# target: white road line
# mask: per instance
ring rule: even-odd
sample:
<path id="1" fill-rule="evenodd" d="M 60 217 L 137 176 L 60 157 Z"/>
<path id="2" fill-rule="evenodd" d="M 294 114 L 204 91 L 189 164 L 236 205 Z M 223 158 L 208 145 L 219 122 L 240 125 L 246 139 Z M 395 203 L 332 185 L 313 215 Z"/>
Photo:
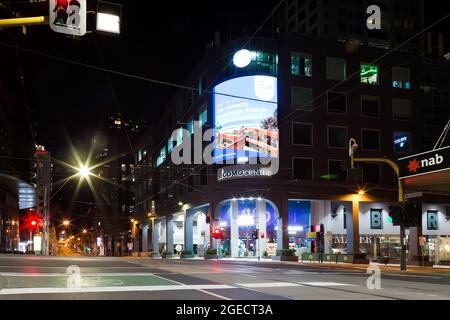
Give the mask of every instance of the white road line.
<path id="1" fill-rule="evenodd" d="M 301 284 L 288 282 L 269 282 L 267 283 L 236 283 L 236 285 L 244 287 L 253 288 L 267 288 L 286 287 L 298 287 L 302 286 Z"/>
<path id="2" fill-rule="evenodd" d="M 346 284 L 342 283 L 330 282 L 298 282 L 299 284 L 311 286 L 324 287 L 342 286 L 348 286 L 357 287 L 357 285 Z"/>
<path id="3" fill-rule="evenodd" d="M 206 291 L 202 289 L 198 289 L 198 291 L 199 291 L 206 294 L 211 295 L 224 300 L 231 300 L 233 299 L 220 295 L 210 292 Z"/>
<path id="4" fill-rule="evenodd" d="M 10 277 L 61 277 L 68 276 L 71 274 L 63 273 L 0 273 L 1 276 Z M 151 276 L 160 277 L 155 274 L 151 273 L 82 273 L 81 271 L 80 276 L 90 276 L 95 277 L 106 276 L 104 277 L 111 276 Z"/>
<path id="5" fill-rule="evenodd" d="M 166 291 L 189 290 L 200 290 L 223 289 L 230 289 L 237 288 L 229 285 L 167 285 L 163 286 L 134 286 L 112 287 L 93 287 L 71 288 L 9 288 L 0 290 L 0 295 L 11 295 L 34 294 L 70 293 L 91 293 L 114 292 L 128 292 L 151 291 Z"/>

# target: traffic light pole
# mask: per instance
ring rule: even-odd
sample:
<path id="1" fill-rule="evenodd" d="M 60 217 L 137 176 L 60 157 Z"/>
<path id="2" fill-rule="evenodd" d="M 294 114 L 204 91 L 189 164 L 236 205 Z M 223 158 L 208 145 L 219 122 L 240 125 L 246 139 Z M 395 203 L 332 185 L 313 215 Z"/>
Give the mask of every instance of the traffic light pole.
<path id="1" fill-rule="evenodd" d="M 354 155 L 356 148 L 358 147 L 355 140 L 351 139 L 350 141 L 349 152 L 351 163 L 351 169 L 355 169 L 355 163 L 381 163 L 388 164 L 395 172 L 397 177 L 398 183 L 398 203 L 404 203 L 405 201 L 403 181 L 399 179 L 400 171 L 399 166 L 393 161 L 389 159 L 381 158 L 355 158 Z M 401 271 L 405 271 L 407 269 L 406 264 L 406 247 L 405 240 L 406 234 L 405 230 L 406 228 L 404 219 L 402 218 L 400 221 L 400 242 L 401 246 L 400 269 Z"/>

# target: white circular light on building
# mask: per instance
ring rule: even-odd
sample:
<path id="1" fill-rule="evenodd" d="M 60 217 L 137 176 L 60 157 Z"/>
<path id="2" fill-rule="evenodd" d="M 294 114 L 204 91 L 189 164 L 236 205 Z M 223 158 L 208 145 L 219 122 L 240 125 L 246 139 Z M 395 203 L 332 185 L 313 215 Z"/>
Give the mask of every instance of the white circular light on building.
<path id="1" fill-rule="evenodd" d="M 239 68 L 243 68 L 247 66 L 251 63 L 252 59 L 252 54 L 249 50 L 245 49 L 241 49 L 234 54 L 233 61 L 234 65 Z"/>

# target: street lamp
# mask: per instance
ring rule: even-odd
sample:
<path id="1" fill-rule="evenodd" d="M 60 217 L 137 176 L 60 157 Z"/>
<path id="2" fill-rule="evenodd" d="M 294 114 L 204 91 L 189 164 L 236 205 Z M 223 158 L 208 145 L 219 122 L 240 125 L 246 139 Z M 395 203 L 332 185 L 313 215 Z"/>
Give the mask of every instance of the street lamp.
<path id="1" fill-rule="evenodd" d="M 122 11 L 122 5 L 103 1 L 98 1 L 97 6 L 97 12 L 96 30 L 116 34 L 121 34 L 120 26 Z"/>
<path id="2" fill-rule="evenodd" d="M 63 223 L 64 226 L 66 227 L 70 225 L 70 221 L 68 220 L 64 220 Z"/>
<path id="3" fill-rule="evenodd" d="M 78 170 L 80 176 L 84 178 L 86 178 L 91 174 L 90 170 L 87 166 L 83 165 L 84 166 L 81 166 Z"/>

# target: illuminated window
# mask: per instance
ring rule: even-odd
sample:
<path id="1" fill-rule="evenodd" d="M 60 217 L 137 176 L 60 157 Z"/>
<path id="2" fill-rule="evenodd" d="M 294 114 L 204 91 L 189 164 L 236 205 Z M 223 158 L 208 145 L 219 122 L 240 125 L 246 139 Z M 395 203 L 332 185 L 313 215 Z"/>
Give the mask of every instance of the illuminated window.
<path id="1" fill-rule="evenodd" d="M 187 124 L 187 129 L 190 134 L 193 134 L 194 130 L 194 121 L 193 117 L 191 117 Z"/>
<path id="2" fill-rule="evenodd" d="M 379 76 L 379 67 L 376 65 L 371 65 L 362 63 L 361 66 L 360 75 L 361 79 L 361 83 L 365 83 L 373 85 L 378 85 L 379 83 L 378 74 Z"/>
<path id="3" fill-rule="evenodd" d="M 403 152 L 407 153 L 410 152 L 411 138 L 411 137 L 410 133 L 405 132 L 395 131 L 393 136 L 394 142 L 394 151 L 397 152 Z"/>
<path id="4" fill-rule="evenodd" d="M 300 75 L 312 77 L 312 59 L 311 55 L 302 53 L 292 53 L 291 58 L 291 71 L 292 75 Z"/>
<path id="5" fill-rule="evenodd" d="M 200 109 L 199 113 L 199 117 L 200 127 L 201 127 L 206 124 L 208 119 L 207 110 L 207 104 L 204 104 Z"/>
<path id="6" fill-rule="evenodd" d="M 177 135 L 176 136 L 177 138 L 176 145 L 180 145 L 182 143 L 183 139 L 183 128 L 179 128 L 177 131 Z"/>
<path id="7" fill-rule="evenodd" d="M 409 69 L 406 68 L 394 67 L 392 69 L 392 85 L 394 88 L 409 89 L 411 88 L 410 79 Z"/>
<path id="8" fill-rule="evenodd" d="M 160 153 L 157 158 L 156 162 L 156 166 L 160 166 L 166 159 L 166 150 L 164 146 L 160 151 Z"/>
<path id="9" fill-rule="evenodd" d="M 169 154 L 170 154 L 173 149 L 173 139 L 171 136 L 168 140 L 167 145 L 167 150 Z"/>

